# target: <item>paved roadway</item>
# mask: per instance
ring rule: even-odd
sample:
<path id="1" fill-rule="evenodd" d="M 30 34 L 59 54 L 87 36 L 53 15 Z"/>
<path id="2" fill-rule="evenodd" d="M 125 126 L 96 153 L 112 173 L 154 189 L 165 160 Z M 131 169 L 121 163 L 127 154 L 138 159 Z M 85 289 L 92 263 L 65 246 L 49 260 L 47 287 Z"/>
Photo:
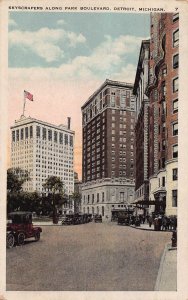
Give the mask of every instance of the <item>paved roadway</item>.
<path id="1" fill-rule="evenodd" d="M 70 226 L 43 226 L 43 233 L 39 242 L 28 242 L 23 246 L 16 247 L 7 250 L 7 291 L 33 291 L 37 290 L 44 291 L 106 291 L 150 291 L 154 289 L 161 258 L 166 242 L 170 242 L 171 233 L 167 232 L 153 232 L 140 230 L 125 226 L 119 226 L 114 223 L 91 223 L 87 224 Z"/>

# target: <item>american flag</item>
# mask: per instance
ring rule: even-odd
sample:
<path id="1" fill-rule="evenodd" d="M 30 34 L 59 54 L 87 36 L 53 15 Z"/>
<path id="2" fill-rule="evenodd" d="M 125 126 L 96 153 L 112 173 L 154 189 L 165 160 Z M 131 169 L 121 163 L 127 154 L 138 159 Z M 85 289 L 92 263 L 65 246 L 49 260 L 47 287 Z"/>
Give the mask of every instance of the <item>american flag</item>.
<path id="1" fill-rule="evenodd" d="M 30 100 L 31 101 L 33 101 L 33 95 L 27 91 L 24 90 L 24 97 Z"/>

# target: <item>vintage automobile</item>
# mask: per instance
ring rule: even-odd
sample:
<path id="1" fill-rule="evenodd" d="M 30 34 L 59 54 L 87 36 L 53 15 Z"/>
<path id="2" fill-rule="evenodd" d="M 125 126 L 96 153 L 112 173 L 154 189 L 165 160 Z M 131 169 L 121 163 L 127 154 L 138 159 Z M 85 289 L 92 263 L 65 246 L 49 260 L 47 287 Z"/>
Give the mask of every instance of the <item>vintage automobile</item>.
<path id="1" fill-rule="evenodd" d="M 102 223 L 102 216 L 97 214 L 94 216 L 94 219 L 95 223 Z"/>
<path id="2" fill-rule="evenodd" d="M 26 239 L 34 237 L 35 241 L 39 241 L 42 230 L 40 227 L 34 226 L 33 227 L 32 218 L 32 213 L 30 212 L 13 212 L 8 215 L 7 231 L 6 244 L 7 248 L 11 248 L 15 245 L 23 245 Z"/>
<path id="3" fill-rule="evenodd" d="M 128 213 L 126 212 L 120 212 L 118 215 L 118 220 L 117 221 L 118 225 L 129 225 L 130 221 L 130 217 Z"/>

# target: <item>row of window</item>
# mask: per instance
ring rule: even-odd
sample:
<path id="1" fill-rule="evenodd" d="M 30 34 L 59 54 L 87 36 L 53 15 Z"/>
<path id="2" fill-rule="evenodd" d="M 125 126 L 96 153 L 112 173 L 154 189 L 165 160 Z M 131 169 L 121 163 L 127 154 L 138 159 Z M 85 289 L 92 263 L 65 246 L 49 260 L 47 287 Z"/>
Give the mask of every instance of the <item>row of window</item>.
<path id="1" fill-rule="evenodd" d="M 71 135 L 61 133 L 63 132 L 52 131 L 51 129 L 47 129 L 43 127 L 41 128 L 40 126 L 36 126 L 36 137 L 39 138 L 43 137 L 41 138 L 44 140 L 48 139 L 48 141 L 52 141 L 52 140 L 57 143 L 59 141 L 60 144 L 63 144 L 73 146 L 73 136 Z M 12 140 L 13 142 L 25 139 L 32 138 L 33 138 L 33 126 L 29 126 L 31 127 L 27 127 L 15 130 L 12 131 Z"/>

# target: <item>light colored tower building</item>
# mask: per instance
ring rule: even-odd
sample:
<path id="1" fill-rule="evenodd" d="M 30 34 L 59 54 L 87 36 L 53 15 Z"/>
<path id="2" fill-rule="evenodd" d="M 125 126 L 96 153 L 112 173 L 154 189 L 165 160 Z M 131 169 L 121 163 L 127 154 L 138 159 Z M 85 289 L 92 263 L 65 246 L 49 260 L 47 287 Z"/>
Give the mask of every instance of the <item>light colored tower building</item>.
<path id="1" fill-rule="evenodd" d="M 113 81 L 107 79 L 98 90 L 93 93 L 82 107 L 83 147 L 82 182 L 82 209 L 84 213 L 100 214 L 104 217 L 111 217 L 114 210 L 119 209 L 124 209 L 133 202 L 134 198 L 135 179 L 134 168 L 134 137 L 135 115 L 135 99 L 132 93 L 133 85 L 128 83 Z"/>
<path id="2" fill-rule="evenodd" d="M 29 172 L 29 175 L 31 179 L 24 183 L 23 190 L 30 192 L 36 191 L 40 193 L 48 193 L 43 187 L 45 180 L 50 176 L 56 176 L 61 178 L 65 185 L 65 192 L 69 195 L 73 193 L 74 189 L 74 173 L 73 169 L 74 147 L 74 131 L 70 130 L 70 118 L 68 118 L 68 126 L 60 125 L 58 126 L 29 117 L 22 116 L 19 120 L 16 120 L 14 125 L 11 128 L 12 137 L 11 144 L 11 167 L 16 168 L 18 167 Z"/>

